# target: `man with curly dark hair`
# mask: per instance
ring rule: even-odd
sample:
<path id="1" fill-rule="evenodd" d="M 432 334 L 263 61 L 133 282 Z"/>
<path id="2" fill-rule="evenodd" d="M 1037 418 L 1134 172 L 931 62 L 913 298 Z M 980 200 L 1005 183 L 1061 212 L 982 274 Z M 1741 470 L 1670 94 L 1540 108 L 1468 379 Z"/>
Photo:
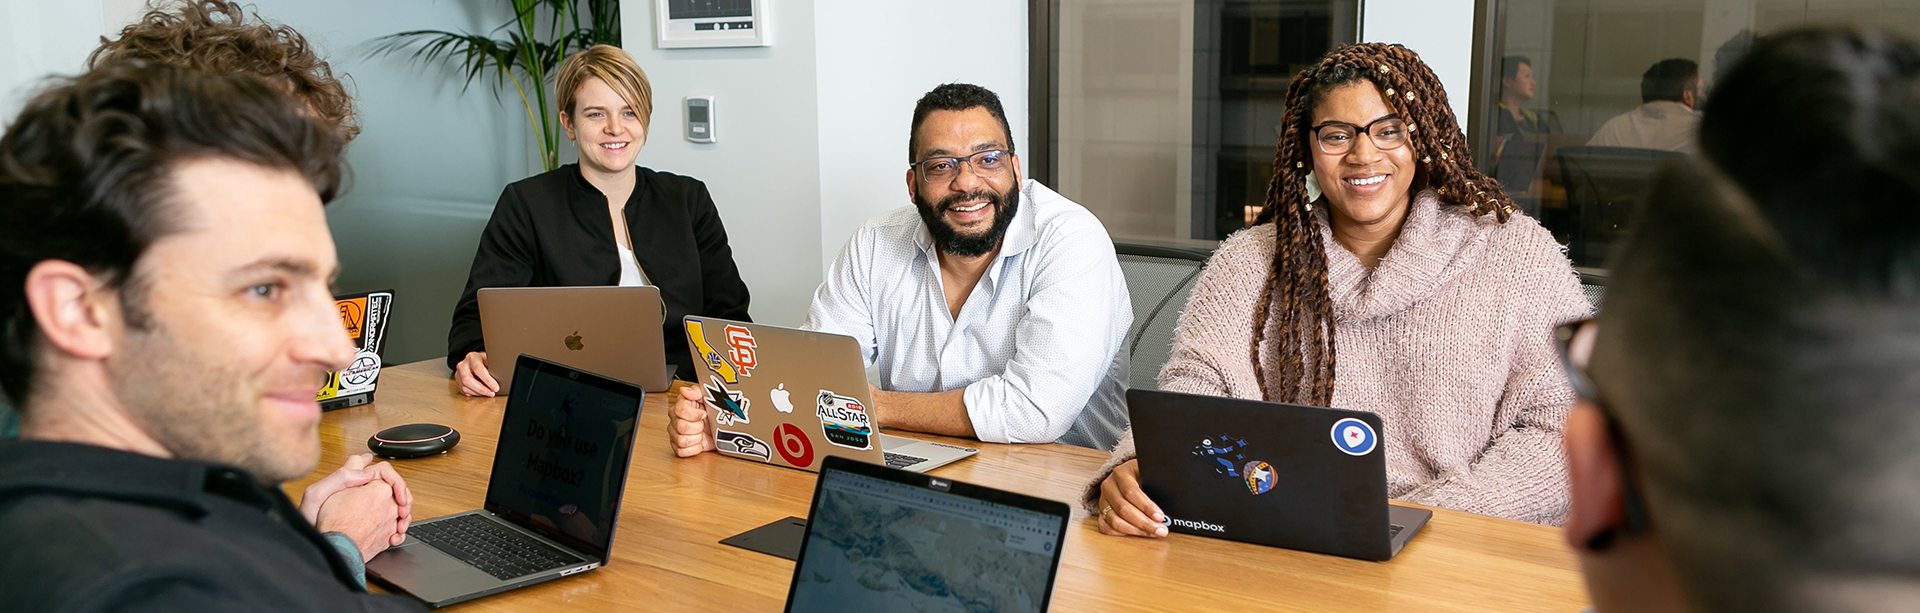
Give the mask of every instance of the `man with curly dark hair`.
<path id="1" fill-rule="evenodd" d="M 117 40 L 102 39 L 102 45 L 89 56 L 86 68 L 93 69 L 110 62 L 132 60 L 179 66 L 218 75 L 248 73 L 281 87 L 305 103 L 315 116 L 338 128 L 344 140 L 352 140 L 360 130 L 354 115 L 352 95 L 303 36 L 289 26 L 269 22 L 255 14 L 250 16 L 239 4 L 225 0 L 192 0 L 169 7 L 156 2 L 150 11 L 134 23 L 122 29 Z"/>

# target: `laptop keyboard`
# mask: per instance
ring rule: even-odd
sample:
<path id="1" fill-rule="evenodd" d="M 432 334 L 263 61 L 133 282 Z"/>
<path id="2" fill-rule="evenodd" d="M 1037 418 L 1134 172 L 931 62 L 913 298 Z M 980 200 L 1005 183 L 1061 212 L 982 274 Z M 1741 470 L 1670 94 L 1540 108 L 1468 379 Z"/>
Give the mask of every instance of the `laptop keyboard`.
<path id="1" fill-rule="evenodd" d="M 532 538 L 479 515 L 469 514 L 408 528 L 407 535 L 434 546 L 460 560 L 501 580 L 507 580 L 578 563 L 578 560 Z"/>
<path id="2" fill-rule="evenodd" d="M 890 452 L 884 452 L 885 462 L 888 467 L 895 468 L 902 468 L 927 461 L 925 458 Z"/>
<path id="3" fill-rule="evenodd" d="M 1389 529 L 1389 538 L 1391 539 L 1395 537 L 1404 530 L 1404 526 L 1390 524 Z"/>

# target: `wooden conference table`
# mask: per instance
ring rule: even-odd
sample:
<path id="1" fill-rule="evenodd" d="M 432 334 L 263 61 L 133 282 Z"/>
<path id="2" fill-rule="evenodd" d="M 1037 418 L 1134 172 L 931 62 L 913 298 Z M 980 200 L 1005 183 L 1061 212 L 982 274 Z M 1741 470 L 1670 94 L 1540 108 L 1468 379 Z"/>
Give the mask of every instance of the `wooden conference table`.
<path id="1" fill-rule="evenodd" d="M 1474 611 L 1578 612 L 1588 605 L 1575 561 L 1557 529 L 1437 508 L 1431 522 L 1393 562 L 1375 563 L 1184 535 L 1158 539 L 1101 536 L 1093 519 L 1076 505 L 1053 601 L 1054 611 Z M 718 540 L 782 518 L 807 515 L 816 474 L 708 454 L 690 459 L 675 459 L 665 438 L 667 394 L 650 394 L 645 401 L 611 562 L 602 569 L 454 606 L 468 611 L 781 611 L 794 565 L 787 560 L 719 544 Z M 460 397 L 439 359 L 384 369 L 374 404 L 325 413 L 319 429 L 324 453 L 314 474 L 286 488 L 291 495 L 338 467 L 347 455 L 367 452 L 366 439 L 383 428 L 428 421 L 453 426 L 463 434 L 459 447 L 442 456 L 394 462 L 415 496 L 414 517 L 424 519 L 481 507 L 506 400 Z M 1001 445 L 914 435 L 983 449 L 976 457 L 932 471 L 939 476 L 1064 501 L 1076 501 L 1086 478 L 1108 457 L 1104 452 L 1064 445 Z"/>

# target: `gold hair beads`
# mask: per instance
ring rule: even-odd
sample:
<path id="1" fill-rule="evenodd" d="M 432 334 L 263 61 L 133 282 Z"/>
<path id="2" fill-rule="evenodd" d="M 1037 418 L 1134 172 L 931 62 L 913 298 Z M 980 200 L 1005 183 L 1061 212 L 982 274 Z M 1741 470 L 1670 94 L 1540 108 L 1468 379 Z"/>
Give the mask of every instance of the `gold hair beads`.
<path id="1" fill-rule="evenodd" d="M 1385 92 L 1388 97 L 1391 97 L 1395 95 L 1395 90 L 1389 86 Z"/>
<path id="2" fill-rule="evenodd" d="M 1431 156 L 1426 156 L 1422 158 L 1422 162 L 1425 163 L 1431 163 Z"/>
<path id="3" fill-rule="evenodd" d="M 1405 98 L 1409 101 L 1413 101 L 1416 97 L 1414 92 L 1410 91 L 1405 93 Z"/>
<path id="4" fill-rule="evenodd" d="M 1386 65 L 1382 65 L 1378 67 L 1379 72 L 1383 74 L 1390 72 L 1390 68 Z"/>

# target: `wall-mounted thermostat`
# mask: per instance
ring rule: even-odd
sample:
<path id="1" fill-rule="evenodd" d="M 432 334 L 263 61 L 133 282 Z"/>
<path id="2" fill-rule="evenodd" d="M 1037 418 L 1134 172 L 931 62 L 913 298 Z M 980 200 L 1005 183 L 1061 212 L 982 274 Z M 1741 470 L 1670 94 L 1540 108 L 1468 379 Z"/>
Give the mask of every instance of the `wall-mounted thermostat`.
<path id="1" fill-rule="evenodd" d="M 715 143 L 714 96 L 690 96 L 685 99 L 685 136 L 689 141 L 703 143 Z"/>
<path id="2" fill-rule="evenodd" d="M 674 48 L 749 47 L 770 45 L 765 0 L 654 0 L 655 14 L 656 46 L 663 49 Z"/>

